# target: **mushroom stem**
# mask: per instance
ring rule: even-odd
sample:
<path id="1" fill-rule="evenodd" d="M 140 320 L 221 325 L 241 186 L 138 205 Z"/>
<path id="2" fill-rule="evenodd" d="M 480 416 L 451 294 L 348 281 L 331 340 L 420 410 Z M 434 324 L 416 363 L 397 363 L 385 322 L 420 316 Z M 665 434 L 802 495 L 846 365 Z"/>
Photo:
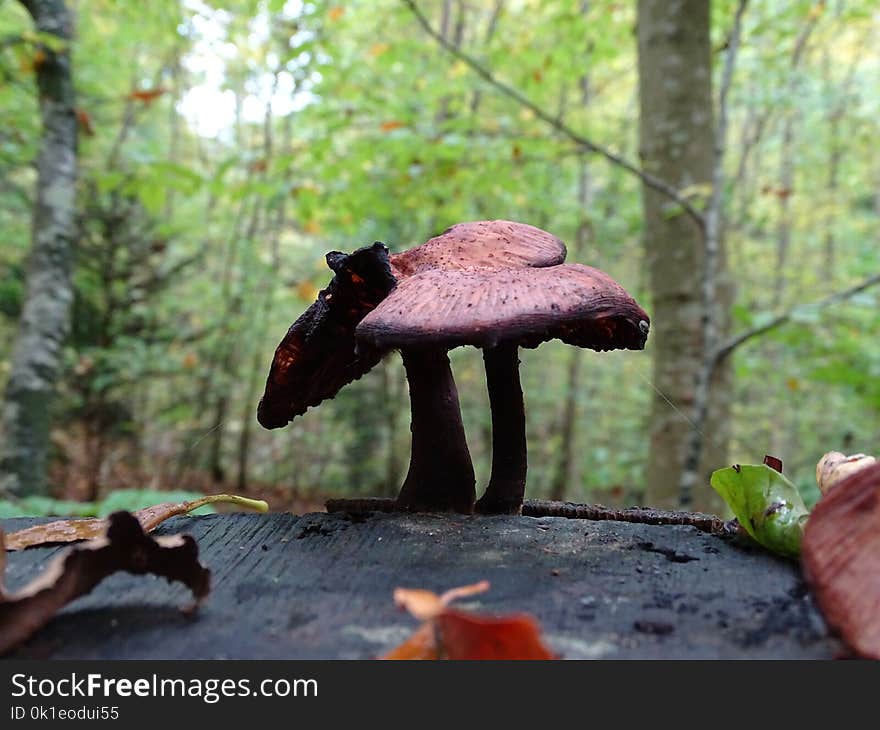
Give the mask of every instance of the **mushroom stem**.
<path id="1" fill-rule="evenodd" d="M 523 505 L 527 468 L 527 452 L 523 395 L 519 375 L 518 347 L 511 343 L 483 349 L 492 419 L 492 466 L 490 480 L 485 492 L 476 505 L 476 511 L 485 514 L 519 514 Z"/>
<path id="2" fill-rule="evenodd" d="M 411 404 L 412 451 L 409 470 L 397 500 L 398 508 L 415 511 L 453 511 L 472 514 L 475 500 L 475 476 L 462 422 L 458 395 L 446 350 L 431 348 L 427 349 L 405 349 L 401 352 L 408 379 Z"/>

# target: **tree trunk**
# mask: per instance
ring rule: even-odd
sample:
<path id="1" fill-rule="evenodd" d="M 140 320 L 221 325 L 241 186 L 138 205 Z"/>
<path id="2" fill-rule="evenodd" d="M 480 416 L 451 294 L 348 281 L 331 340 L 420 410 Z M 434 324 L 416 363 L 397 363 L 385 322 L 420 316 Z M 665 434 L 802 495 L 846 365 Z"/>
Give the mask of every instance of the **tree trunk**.
<path id="1" fill-rule="evenodd" d="M 72 18 L 62 0 L 21 0 L 39 31 L 59 37 L 66 44 L 57 52 L 43 47 L 44 59 L 36 68 L 42 134 L 37 165 L 37 196 L 33 217 L 32 240 L 24 302 L 11 361 L 11 369 L 2 407 L 3 451 L 0 467 L 0 491 L 18 495 L 46 493 L 51 415 L 63 347 L 69 331 L 73 289 L 71 273 L 74 241 L 77 158 L 77 124 L 69 49 L 72 32 Z"/>
<path id="2" fill-rule="evenodd" d="M 578 431 L 577 406 L 578 394 L 582 386 L 581 376 L 584 351 L 580 348 L 570 348 L 566 377 L 565 395 L 560 417 L 560 444 L 551 482 L 550 500 L 561 501 L 566 499 L 570 484 L 580 485 L 578 469 L 579 461 L 575 453 Z M 591 234 L 591 215 L 590 208 L 592 197 L 591 180 L 586 160 L 581 160 L 580 164 L 578 197 L 581 219 L 575 238 L 575 244 L 571 253 L 571 260 L 580 263 L 585 248 Z M 584 103 L 587 102 L 586 79 L 583 79 Z"/>
<path id="3" fill-rule="evenodd" d="M 710 35 L 710 3 L 703 0 L 640 0 L 638 6 L 638 48 L 640 108 L 640 155 L 644 169 L 680 190 L 693 186 L 711 187 L 715 146 Z M 704 339 L 702 298 L 705 257 L 705 233 L 692 218 L 674 210 L 668 198 L 645 185 L 642 191 L 645 226 L 644 241 L 652 298 L 653 384 L 684 414 L 693 412 L 695 388 L 702 363 L 708 355 Z M 679 491 L 691 425 L 658 394 L 654 397 L 650 418 L 650 450 L 645 479 L 647 502 L 653 506 L 669 508 L 679 507 Z M 725 388 L 716 386 L 725 375 L 722 369 L 713 380 L 705 430 L 712 440 L 702 452 L 694 504 L 698 509 L 713 501 L 707 478 L 710 470 L 726 460 L 728 402 Z M 724 252 L 719 250 L 717 277 L 723 281 Z M 719 291 L 719 310 L 723 309 L 727 291 Z M 715 321 L 722 335 L 726 324 L 723 316 Z"/>
<path id="4" fill-rule="evenodd" d="M 550 500 L 565 501 L 570 484 L 581 486 L 577 466 L 579 462 L 575 455 L 575 446 L 577 438 L 577 400 L 581 385 L 582 358 L 584 353 L 581 348 L 570 348 L 566 377 L 566 393 L 559 418 L 560 428 L 560 444 L 551 479 Z M 580 263 L 587 245 L 592 237 L 592 181 L 586 155 L 582 155 L 579 160 L 578 197 L 579 221 L 570 258 L 574 262 Z M 579 78 L 580 104 L 587 108 L 590 100 L 590 81 L 588 73 Z M 582 0 L 580 7 L 581 14 L 586 15 L 589 10 L 589 2 Z"/>

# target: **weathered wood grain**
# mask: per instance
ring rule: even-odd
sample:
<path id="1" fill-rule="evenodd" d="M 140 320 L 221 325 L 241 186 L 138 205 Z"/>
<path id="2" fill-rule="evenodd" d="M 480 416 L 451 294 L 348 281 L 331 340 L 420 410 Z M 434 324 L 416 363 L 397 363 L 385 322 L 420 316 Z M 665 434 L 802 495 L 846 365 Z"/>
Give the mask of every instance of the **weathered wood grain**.
<path id="1" fill-rule="evenodd" d="M 407 636 L 416 623 L 393 607 L 391 593 L 396 586 L 443 588 L 489 579 L 493 589 L 464 606 L 492 612 L 530 611 L 539 619 L 552 647 L 567 658 L 832 658 L 840 649 L 829 637 L 794 564 L 685 526 L 663 526 L 550 518 L 380 514 L 352 518 L 335 514 L 226 515 L 173 518 L 157 534 L 187 531 L 198 539 L 203 560 L 213 571 L 214 591 L 195 618 L 177 612 L 186 599 L 180 588 L 152 578 L 116 575 L 68 608 L 13 656 L 22 658 L 371 658 L 389 649 Z M 9 554 L 8 582 L 12 589 L 22 584 L 57 551 L 51 547 Z M 30 520 L 4 520 L 7 531 L 34 523 Z"/>

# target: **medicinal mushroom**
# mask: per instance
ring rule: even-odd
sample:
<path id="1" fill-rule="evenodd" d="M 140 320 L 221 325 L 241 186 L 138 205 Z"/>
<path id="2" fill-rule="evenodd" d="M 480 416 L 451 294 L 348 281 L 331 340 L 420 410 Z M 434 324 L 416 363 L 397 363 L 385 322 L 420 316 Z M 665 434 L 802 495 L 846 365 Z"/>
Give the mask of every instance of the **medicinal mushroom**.
<path id="1" fill-rule="evenodd" d="M 398 280 L 416 274 L 435 269 L 499 268 L 544 267 L 560 264 L 565 260 L 566 248 L 562 241 L 548 232 L 527 224 L 503 220 L 458 223 L 450 227 L 441 234 L 420 245 L 391 256 L 392 272 Z"/>
<path id="2" fill-rule="evenodd" d="M 460 223 L 418 246 L 388 258 L 384 244 L 376 243 L 347 256 L 336 251 L 327 255 L 327 263 L 336 273 L 330 285 L 292 326 L 277 349 L 258 411 L 258 421 L 266 428 L 282 427 L 295 417 L 325 399 L 333 397 L 341 387 L 368 372 L 386 353 L 388 348 L 357 348 L 353 333 L 358 322 L 384 298 L 398 280 L 435 269 L 534 267 L 556 265 L 565 259 L 566 247 L 557 237 L 527 224 L 499 220 Z M 398 504 L 409 509 L 472 511 L 475 498 L 475 479 L 461 418 L 458 395 L 446 352 L 427 343 L 402 353 L 411 395 L 413 441 L 410 467 Z"/>
<path id="3" fill-rule="evenodd" d="M 356 351 L 354 332 L 359 321 L 380 302 L 394 286 L 395 280 L 391 272 L 387 246 L 377 241 L 348 255 L 335 251 L 327 254 L 326 262 L 335 275 L 327 288 L 320 292 L 317 299 L 292 325 L 276 350 L 267 380 L 265 392 L 258 406 L 257 419 L 267 429 L 283 427 L 295 417 L 326 399 L 331 398 L 346 384 L 361 377 L 380 361 L 384 352 L 361 353 Z"/>
<path id="4" fill-rule="evenodd" d="M 838 632 L 847 645 L 863 657 L 880 659 L 880 462 L 850 474 L 838 483 L 820 499 L 809 516 L 802 541 L 802 560 L 805 574 L 828 625 Z"/>
<path id="5" fill-rule="evenodd" d="M 461 417 L 458 395 L 447 354 L 448 347 L 438 346 L 428 336 L 400 350 L 410 388 L 412 449 L 409 469 L 397 499 L 397 507 L 410 510 L 451 510 L 468 513 L 473 511 L 475 496 L 475 477 Z M 545 231 L 530 225 L 504 220 L 459 223 L 420 245 L 391 257 L 392 272 L 400 284 L 430 272 L 448 272 L 460 270 L 486 270 L 553 266 L 564 261 L 566 249 L 562 241 Z M 363 351 L 384 352 L 397 346 L 380 342 L 380 338 L 372 337 L 362 341 L 371 345 Z M 425 299 L 418 304 L 430 308 L 433 304 Z"/>
<path id="6" fill-rule="evenodd" d="M 399 349 L 404 359 L 413 399 L 413 455 L 409 474 L 397 500 L 400 507 L 411 509 L 432 509 L 451 504 L 465 506 L 470 485 L 461 466 L 470 459 L 458 416 L 458 403 L 446 353 L 457 346 L 470 345 L 483 349 L 493 426 L 491 481 L 476 508 L 483 513 L 518 513 L 522 505 L 527 467 L 524 402 L 519 375 L 518 347 L 533 348 L 555 337 L 571 345 L 598 350 L 643 349 L 649 330 L 649 317 L 621 286 L 600 270 L 576 264 L 537 268 L 506 268 L 464 267 L 424 270 L 401 280 L 391 294 L 361 321 L 356 330 L 357 341 L 376 350 Z"/>

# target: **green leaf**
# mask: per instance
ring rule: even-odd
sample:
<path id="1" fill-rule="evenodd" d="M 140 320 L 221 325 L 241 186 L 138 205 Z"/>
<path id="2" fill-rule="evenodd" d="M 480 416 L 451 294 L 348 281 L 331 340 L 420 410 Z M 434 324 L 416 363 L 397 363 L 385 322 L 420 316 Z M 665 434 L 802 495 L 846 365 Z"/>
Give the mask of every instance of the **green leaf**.
<path id="1" fill-rule="evenodd" d="M 715 471 L 709 483 L 724 499 L 743 527 L 758 543 L 775 553 L 794 558 L 799 557 L 802 532 L 809 513 L 797 489 L 784 475 L 765 465 L 739 465 Z"/>

